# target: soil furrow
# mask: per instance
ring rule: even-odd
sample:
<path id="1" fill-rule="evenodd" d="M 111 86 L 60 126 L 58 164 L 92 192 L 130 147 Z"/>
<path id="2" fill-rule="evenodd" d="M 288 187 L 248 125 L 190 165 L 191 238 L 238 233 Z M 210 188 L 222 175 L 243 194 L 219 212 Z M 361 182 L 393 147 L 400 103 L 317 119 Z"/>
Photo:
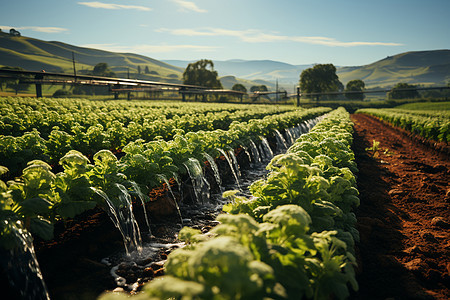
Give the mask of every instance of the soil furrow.
<path id="1" fill-rule="evenodd" d="M 450 180 L 450 160 L 448 155 L 426 146 L 408 136 L 402 131 L 394 128 L 373 117 L 361 114 L 356 114 L 351 116 L 355 125 L 354 142 L 354 151 L 360 172 L 358 176 L 358 188 L 360 192 L 361 204 L 357 211 L 358 225 L 362 240 L 358 245 L 359 275 L 360 291 L 353 297 L 357 299 L 450 299 L 450 293 L 450 211 L 449 207 L 450 193 L 449 184 Z M 375 145 L 379 142 L 378 146 L 371 150 L 365 150 Z"/>

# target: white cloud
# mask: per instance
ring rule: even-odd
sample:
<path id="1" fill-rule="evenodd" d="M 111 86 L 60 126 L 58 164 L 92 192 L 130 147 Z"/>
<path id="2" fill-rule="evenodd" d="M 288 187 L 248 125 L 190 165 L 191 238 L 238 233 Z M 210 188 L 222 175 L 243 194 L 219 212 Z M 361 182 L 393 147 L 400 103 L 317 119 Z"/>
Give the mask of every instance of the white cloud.
<path id="1" fill-rule="evenodd" d="M 6 32 L 13 28 L 17 30 L 29 30 L 38 32 L 49 33 L 59 33 L 68 31 L 68 29 L 59 27 L 50 27 L 30 26 L 13 27 L 9 26 L 0 26 L 0 29 L 2 29 L 2 31 Z"/>
<path id="2" fill-rule="evenodd" d="M 125 46 L 114 44 L 86 44 L 81 47 L 100 49 L 113 52 L 126 53 L 165 53 L 179 51 L 183 51 L 206 52 L 216 51 L 219 47 L 213 46 L 185 45 L 137 45 Z"/>
<path id="3" fill-rule="evenodd" d="M 180 6 L 181 10 L 186 11 L 192 11 L 202 13 L 206 13 L 207 11 L 207 10 L 199 8 L 194 2 L 182 0 L 173 0 L 173 2 L 174 2 Z"/>
<path id="4" fill-rule="evenodd" d="M 99 8 L 115 10 L 120 9 L 133 9 L 143 11 L 148 11 L 152 10 L 151 8 L 143 6 L 127 5 L 115 4 L 99 2 L 78 2 L 78 4 L 83 5 L 94 8 Z"/>
<path id="5" fill-rule="evenodd" d="M 251 43 L 264 42 L 279 42 L 286 41 L 303 43 L 321 45 L 335 47 L 344 47 L 367 46 L 400 46 L 403 44 L 388 42 L 371 42 L 355 41 L 347 42 L 339 41 L 333 38 L 325 37 L 292 36 L 280 35 L 276 33 L 266 33 L 259 30 L 252 29 L 242 30 L 233 30 L 218 28 L 188 29 L 172 29 L 162 28 L 155 31 L 160 32 L 167 32 L 173 35 L 196 36 L 227 36 L 236 37 L 245 42 Z"/>

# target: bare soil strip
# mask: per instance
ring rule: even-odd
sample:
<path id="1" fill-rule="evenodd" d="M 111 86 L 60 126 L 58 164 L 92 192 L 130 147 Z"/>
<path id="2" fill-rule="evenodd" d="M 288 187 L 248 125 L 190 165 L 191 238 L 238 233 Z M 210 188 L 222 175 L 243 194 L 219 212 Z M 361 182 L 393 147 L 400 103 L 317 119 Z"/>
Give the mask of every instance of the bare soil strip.
<path id="1" fill-rule="evenodd" d="M 358 187 L 360 194 L 361 204 L 357 211 L 358 225 L 362 241 L 357 246 L 357 254 L 359 262 L 358 275 L 360 290 L 357 294 L 353 295 L 353 299 L 450 299 L 450 187 L 450 157 L 445 153 L 437 151 L 387 124 L 367 115 L 355 114 L 351 117 L 355 124 L 354 143 L 354 151 L 360 172 L 358 176 Z M 373 140 L 379 142 L 378 151 L 365 151 L 373 145 Z"/>

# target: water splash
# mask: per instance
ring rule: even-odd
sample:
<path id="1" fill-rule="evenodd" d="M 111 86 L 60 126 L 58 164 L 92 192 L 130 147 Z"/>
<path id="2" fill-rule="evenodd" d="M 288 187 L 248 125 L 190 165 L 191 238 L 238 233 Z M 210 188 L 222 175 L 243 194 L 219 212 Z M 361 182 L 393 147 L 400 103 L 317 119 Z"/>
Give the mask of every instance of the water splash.
<path id="1" fill-rule="evenodd" d="M 258 163 L 261 163 L 261 156 L 259 155 L 258 148 L 257 149 L 255 142 L 254 144 L 253 140 L 250 140 L 250 149 L 252 153 L 253 156 Z"/>
<path id="2" fill-rule="evenodd" d="M 21 299 L 38 300 L 50 300 L 49 296 L 36 256 L 33 244 L 33 240 L 31 235 L 28 231 L 24 230 L 21 221 L 1 220 L 3 223 L 1 227 L 7 227 L 16 244 L 14 248 L 9 250 L 1 248 L 0 253 L 1 257 L 0 260 L 2 268 L 6 271 L 10 286 L 12 290 L 20 294 Z"/>
<path id="3" fill-rule="evenodd" d="M 288 149 L 288 146 L 286 141 L 280 132 L 276 129 L 275 130 L 275 134 L 277 141 L 277 150 L 284 151 Z"/>
<path id="4" fill-rule="evenodd" d="M 137 195 L 139 199 L 140 199 L 144 214 L 145 219 L 149 234 L 150 238 L 152 236 L 150 224 L 149 220 L 145 203 L 144 199 L 145 197 L 143 193 L 141 191 L 139 187 L 136 182 L 132 181 L 130 181 L 130 183 Z"/>
<path id="5" fill-rule="evenodd" d="M 177 173 L 175 172 L 172 173 L 174 179 L 177 184 L 178 190 L 180 196 L 180 200 L 181 199 L 185 198 L 183 196 L 183 194 L 181 182 Z"/>
<path id="6" fill-rule="evenodd" d="M 266 161 L 270 159 L 267 155 L 266 157 L 266 154 L 264 150 L 263 149 L 262 143 L 261 143 L 259 144 L 258 145 L 258 149 L 261 157 L 261 161 Z"/>
<path id="7" fill-rule="evenodd" d="M 226 159 L 234 177 L 237 186 L 240 191 L 241 189 L 238 176 L 235 170 L 232 162 L 224 150 L 219 148 L 220 149 L 217 149 L 225 158 Z"/>
<path id="8" fill-rule="evenodd" d="M 268 159 L 272 159 L 274 155 L 272 149 L 271 149 L 269 144 L 266 138 L 264 137 L 260 137 L 261 141 L 262 148 L 265 155 Z"/>
<path id="9" fill-rule="evenodd" d="M 139 227 L 132 210 L 132 204 L 131 197 L 126 187 L 120 184 L 116 183 L 116 187 L 117 186 L 121 192 L 119 195 L 119 199 L 122 203 L 121 202 L 122 206 L 119 210 L 119 215 L 122 219 L 125 225 L 125 229 L 127 230 L 128 235 L 131 239 L 131 246 L 140 252 L 142 249 L 142 240 Z"/>
<path id="10" fill-rule="evenodd" d="M 209 192 L 210 188 L 209 184 L 203 175 L 203 171 L 201 166 L 198 160 L 194 158 L 190 158 L 183 164 L 187 170 L 189 176 L 191 180 L 197 203 L 205 204 L 205 198 L 207 201 L 208 202 L 210 198 Z"/>
<path id="11" fill-rule="evenodd" d="M 213 158 L 207 153 L 203 153 L 203 156 L 206 158 L 210 165 L 213 171 L 216 182 L 218 184 L 220 192 L 222 189 L 222 182 L 220 176 L 218 167 Z"/>
<path id="12" fill-rule="evenodd" d="M 123 185 L 115 184 L 121 192 L 121 194 L 118 199 L 119 203 L 116 205 L 108 196 L 104 191 L 93 187 L 90 188 L 105 201 L 106 207 L 106 211 L 111 220 L 122 236 L 126 253 L 128 256 L 133 249 L 139 250 L 142 249 L 142 242 L 139 229 L 136 221 L 132 212 L 132 207 L 125 194 L 129 197 L 129 193 Z"/>
<path id="13" fill-rule="evenodd" d="M 180 208 L 177 201 L 169 182 L 169 181 L 165 176 L 161 174 L 157 174 L 157 177 L 166 184 L 167 187 L 169 192 L 171 195 L 175 206 L 177 210 L 177 213 L 180 219 L 181 225 L 181 226 L 183 225 L 183 221 L 181 213 Z"/>
<path id="14" fill-rule="evenodd" d="M 241 176 L 241 173 L 239 169 L 239 167 L 235 153 L 233 149 L 230 149 L 228 152 L 230 155 L 232 159 L 234 166 L 236 170 L 237 176 L 238 174 L 238 180 Z"/>
<path id="15" fill-rule="evenodd" d="M 247 147 L 246 147 L 242 145 L 239 146 L 241 147 L 248 158 L 250 163 L 254 162 L 253 161 L 252 157 L 248 151 Z"/>
<path id="16" fill-rule="evenodd" d="M 302 133 L 300 127 L 300 125 L 296 125 L 298 126 L 292 128 L 293 135 L 295 140 L 296 140 L 300 137 Z"/>
<path id="17" fill-rule="evenodd" d="M 300 124 L 301 129 L 302 133 L 303 134 L 307 133 L 309 130 L 308 126 L 307 126 L 306 122 L 304 122 Z"/>
<path id="18" fill-rule="evenodd" d="M 293 136 L 291 132 L 291 128 L 289 128 L 285 130 L 285 132 L 290 141 L 290 145 L 294 144 L 295 141 Z"/>

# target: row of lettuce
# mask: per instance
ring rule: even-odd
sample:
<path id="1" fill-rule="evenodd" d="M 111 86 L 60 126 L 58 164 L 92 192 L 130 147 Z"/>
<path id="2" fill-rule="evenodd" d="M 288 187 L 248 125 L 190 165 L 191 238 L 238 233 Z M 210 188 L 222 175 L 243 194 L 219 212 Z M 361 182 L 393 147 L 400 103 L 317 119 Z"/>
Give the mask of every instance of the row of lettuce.
<path id="1" fill-rule="evenodd" d="M 221 130 L 229 130 L 231 125 L 236 122 L 240 123 L 291 112 L 295 114 L 296 110 L 291 107 L 279 106 L 248 106 L 231 105 L 219 106 L 210 104 L 194 103 L 169 104 L 164 102 L 158 103 L 140 101 L 134 102 L 110 102 L 79 100 L 64 101 L 60 99 L 6 98 L 0 98 L 1 111 L 0 116 L 0 160 L 9 170 L 13 176 L 18 176 L 29 160 L 38 159 L 54 165 L 70 150 L 76 150 L 89 157 L 103 149 L 108 149 L 116 153 L 129 143 L 141 139 L 147 142 L 162 139 L 168 141 L 179 135 L 189 132 Z"/>
<path id="2" fill-rule="evenodd" d="M 268 116 L 262 119 L 253 119 L 247 122 L 233 122 L 227 131 L 223 130 L 203 131 L 176 134 L 172 140 L 166 141 L 161 139 L 147 142 L 141 139 L 128 143 L 122 150 L 122 155 L 119 159 L 109 150 L 101 150 L 94 154 L 91 160 L 77 150 L 69 150 L 59 161 L 62 171 L 56 174 L 48 163 L 38 159 L 29 161 L 21 176 L 7 182 L 0 181 L 0 220 L 1 246 L 8 248 L 14 247 L 18 244 L 11 227 L 18 224 L 28 230 L 35 236 L 45 239 L 52 239 L 55 222 L 75 216 L 95 207 L 106 208 L 106 203 L 95 191 L 100 190 L 107 194 L 115 204 L 120 205 L 118 198 L 121 193 L 117 183 L 131 189 L 132 182 L 137 184 L 144 195 L 162 184 L 162 177 L 167 178 L 182 176 L 187 173 L 186 165 L 194 159 L 199 162 L 207 161 L 207 157 L 217 158 L 220 154 L 219 149 L 227 151 L 243 146 L 248 148 L 251 142 L 260 142 L 261 138 L 274 134 L 274 130 L 281 130 L 296 126 L 302 122 L 319 116 L 331 110 L 327 108 L 316 108 L 307 110 L 298 110 L 277 115 Z M 0 174 L 5 174 L 8 170 L 2 166 Z"/>
<path id="3" fill-rule="evenodd" d="M 426 139 L 449 143 L 450 141 L 450 111 L 420 110 L 392 109 L 361 109 L 355 112 L 358 113 L 362 113 L 375 116 L 384 121 L 418 135 Z"/>
<path id="4" fill-rule="evenodd" d="M 82 99 L 62 99 L 48 98 L 38 99 L 34 98 L 0 97 L 0 131 L 3 135 L 20 136 L 34 128 L 39 131 L 42 137 L 47 139 L 56 125 L 59 130 L 72 134 L 76 133 L 76 127 L 87 130 L 93 126 L 100 126 L 105 130 L 112 128 L 123 127 L 122 134 L 133 133 L 138 136 L 143 133 L 147 135 L 161 136 L 166 140 L 170 139 L 173 129 L 182 129 L 186 132 L 191 131 L 221 129 L 226 130 L 233 121 L 245 121 L 270 115 L 295 110 L 292 106 L 251 105 L 224 104 L 218 105 L 208 103 L 137 101 L 97 101 Z M 151 125 L 158 127 L 163 124 L 167 128 L 155 130 Z"/>
<path id="5" fill-rule="evenodd" d="M 350 294 L 350 289 L 357 290 L 358 286 L 355 277 L 354 243 L 359 240 L 359 234 L 355 228 L 356 218 L 352 210 L 359 205 L 355 174 L 357 169 L 351 148 L 353 127 L 347 112 L 341 108 L 330 113 L 307 134 L 302 135 L 288 150 L 286 154 L 275 156 L 267 167 L 271 171 L 267 177 L 256 181 L 249 187 L 253 196 L 249 198 L 237 196 L 236 191 L 225 192 L 224 197 L 230 198 L 230 203 L 224 206 L 225 213 L 216 217 L 220 224 L 207 234 L 202 234 L 197 230 L 187 227 L 180 230 L 179 237 L 187 245 L 171 253 L 165 265 L 166 275 L 146 284 L 143 291 L 130 299 L 331 299 L 346 299 Z M 101 300 L 118 299 L 128 299 L 125 294 L 108 293 L 101 296 Z"/>

